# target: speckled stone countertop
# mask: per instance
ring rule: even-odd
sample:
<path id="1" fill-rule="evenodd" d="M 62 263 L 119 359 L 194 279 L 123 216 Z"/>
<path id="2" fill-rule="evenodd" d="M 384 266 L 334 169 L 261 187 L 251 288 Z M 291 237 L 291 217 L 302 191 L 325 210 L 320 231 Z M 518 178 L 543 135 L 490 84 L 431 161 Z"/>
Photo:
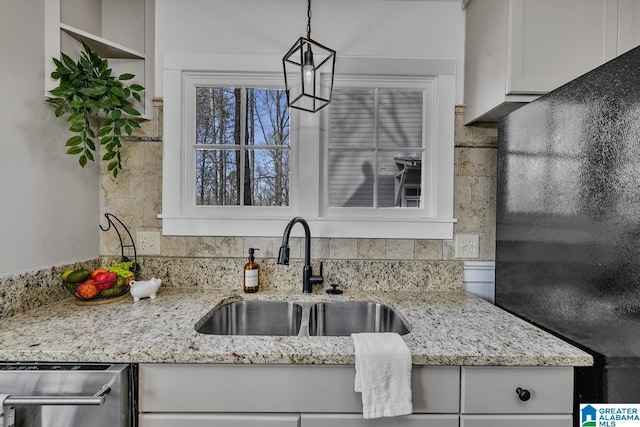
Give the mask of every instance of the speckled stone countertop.
<path id="1" fill-rule="evenodd" d="M 135 303 L 130 299 L 115 303 L 96 306 L 77 306 L 71 298 L 12 317 L 0 319 L 0 361 L 138 362 L 166 363 L 355 364 L 352 337 L 215 336 L 197 333 L 193 326 L 205 315 L 225 302 L 246 299 L 302 301 L 339 300 L 383 302 L 390 305 L 411 327 L 411 332 L 403 336 L 412 354 L 414 365 L 467 365 L 546 366 L 587 366 L 593 364 L 591 356 L 484 301 L 463 292 L 347 292 L 339 296 L 329 296 L 321 290 L 315 294 L 262 292 L 255 294 L 245 294 L 226 290 L 176 289 L 160 289 L 156 300 L 145 299 Z"/>

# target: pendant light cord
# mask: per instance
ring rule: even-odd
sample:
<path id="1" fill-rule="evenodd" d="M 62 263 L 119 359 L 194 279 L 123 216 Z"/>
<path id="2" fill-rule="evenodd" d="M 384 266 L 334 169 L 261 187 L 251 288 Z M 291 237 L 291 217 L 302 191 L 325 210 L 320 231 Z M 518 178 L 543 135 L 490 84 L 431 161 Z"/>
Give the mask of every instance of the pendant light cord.
<path id="1" fill-rule="evenodd" d="M 308 15 L 307 34 L 307 39 L 311 39 L 311 18 L 312 14 L 311 9 L 311 0 L 308 0 L 308 10 L 307 15 Z"/>

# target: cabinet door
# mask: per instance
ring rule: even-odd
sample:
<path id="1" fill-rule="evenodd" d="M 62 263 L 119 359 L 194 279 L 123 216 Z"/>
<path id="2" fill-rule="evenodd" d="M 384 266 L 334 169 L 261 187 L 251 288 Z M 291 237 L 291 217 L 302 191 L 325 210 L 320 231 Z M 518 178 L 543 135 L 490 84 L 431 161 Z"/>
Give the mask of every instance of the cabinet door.
<path id="1" fill-rule="evenodd" d="M 301 414 L 301 427 L 458 427 L 458 415 L 412 415 L 397 417 L 386 417 L 367 420 L 363 419 L 361 414 Z"/>
<path id="2" fill-rule="evenodd" d="M 155 413 L 153 414 L 140 414 L 139 421 L 139 427 L 174 427 L 178 426 L 199 427 L 298 427 L 299 418 L 299 414 L 201 414 Z"/>
<path id="3" fill-rule="evenodd" d="M 461 413 L 469 414 L 571 414 L 573 409 L 573 368 L 569 367 L 464 367 L 462 370 Z M 521 398 L 518 392 L 518 388 L 528 391 L 528 398 Z"/>
<path id="4" fill-rule="evenodd" d="M 463 415 L 460 419 L 460 427 L 550 427 L 572 427 L 572 415 L 554 415 L 550 416 L 538 415 L 528 415 L 508 416 L 488 415 L 484 416 L 478 415 Z"/>
<path id="5" fill-rule="evenodd" d="M 510 21 L 507 54 L 507 94 L 532 93 L 543 94 L 568 82 L 602 64 L 616 55 L 617 47 L 617 0 L 510 0 Z"/>

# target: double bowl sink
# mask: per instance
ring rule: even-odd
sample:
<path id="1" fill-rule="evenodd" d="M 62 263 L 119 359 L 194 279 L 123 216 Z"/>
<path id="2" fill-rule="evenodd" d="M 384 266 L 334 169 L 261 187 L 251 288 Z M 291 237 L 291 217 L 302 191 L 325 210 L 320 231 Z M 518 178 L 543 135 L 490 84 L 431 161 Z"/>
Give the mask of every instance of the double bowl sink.
<path id="1" fill-rule="evenodd" d="M 197 332 L 205 334 L 220 335 L 259 335 L 282 336 L 349 336 L 353 333 L 368 332 L 395 332 L 401 335 L 411 332 L 409 327 L 389 305 L 372 302 L 353 302 L 349 301 L 312 303 L 306 302 L 274 301 L 238 301 L 225 304 L 202 318 L 195 326 Z"/>

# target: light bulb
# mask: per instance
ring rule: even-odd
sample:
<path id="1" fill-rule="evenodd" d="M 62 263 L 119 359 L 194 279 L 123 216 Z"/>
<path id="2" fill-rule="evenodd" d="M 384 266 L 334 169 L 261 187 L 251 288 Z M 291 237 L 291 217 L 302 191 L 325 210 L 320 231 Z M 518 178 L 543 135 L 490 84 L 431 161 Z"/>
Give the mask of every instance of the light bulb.
<path id="1" fill-rule="evenodd" d="M 303 63 L 303 71 L 304 75 L 307 85 L 311 85 L 313 80 L 313 74 L 315 69 L 314 66 L 314 61 L 312 52 L 310 47 L 304 52 Z"/>
<path id="2" fill-rule="evenodd" d="M 313 73 L 313 66 L 311 65 L 306 65 L 302 68 L 304 69 L 304 73 L 307 85 L 310 85 L 312 81 Z"/>

